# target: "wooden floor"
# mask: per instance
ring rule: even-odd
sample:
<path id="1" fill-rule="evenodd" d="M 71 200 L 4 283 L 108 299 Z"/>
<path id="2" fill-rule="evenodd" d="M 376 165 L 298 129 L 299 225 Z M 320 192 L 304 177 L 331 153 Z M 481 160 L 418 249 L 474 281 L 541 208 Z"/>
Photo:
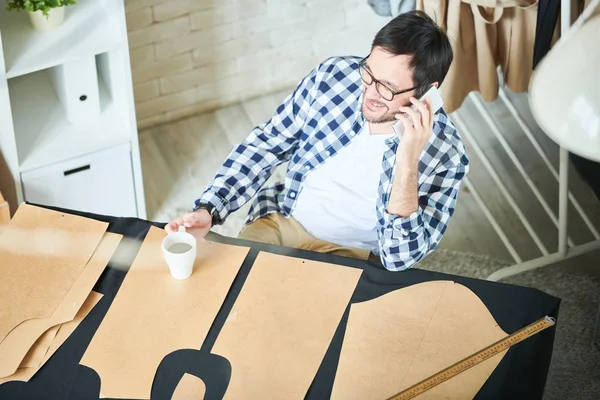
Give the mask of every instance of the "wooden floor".
<path id="1" fill-rule="evenodd" d="M 245 138 L 254 126 L 267 120 L 289 91 L 283 91 L 141 132 L 140 137 L 144 179 L 149 220 L 166 221 L 189 210 L 234 145 Z M 543 254 L 528 232 L 522 219 L 507 200 L 498 184 L 498 179 L 503 183 L 533 230 L 539 235 L 541 243 L 549 253 L 557 252 L 558 230 L 497 138 L 472 99 L 468 99 L 456 113 L 466 123 L 469 133 L 461 132 L 471 161 L 471 167 L 468 179 L 508 237 L 521 259 L 527 260 L 539 257 Z M 489 221 L 470 187 L 463 185 L 454 215 L 440 247 L 477 253 L 513 262 L 513 259 Z M 540 157 L 504 103 L 500 100 L 484 104 L 510 147 L 554 214 L 558 214 L 558 181 Z M 526 94 L 507 94 L 537 139 L 554 166 L 558 171 L 558 147 L 540 130 L 530 113 Z M 571 167 L 570 180 L 571 191 L 595 226 L 600 229 L 600 203 Z M 585 243 L 594 238 L 571 204 L 569 215 L 569 235 L 575 245 Z M 247 207 L 243 207 L 220 232 L 236 235 Z M 486 155 L 497 177 L 488 169 L 477 151 L 477 147 Z M 276 175 L 284 172 L 279 168 Z"/>

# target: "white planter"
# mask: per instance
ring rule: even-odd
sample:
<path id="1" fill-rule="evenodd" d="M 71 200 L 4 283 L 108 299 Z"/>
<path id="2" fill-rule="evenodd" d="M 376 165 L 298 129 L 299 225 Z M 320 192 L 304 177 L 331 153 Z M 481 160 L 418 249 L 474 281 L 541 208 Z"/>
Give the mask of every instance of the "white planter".
<path id="1" fill-rule="evenodd" d="M 31 23 L 36 30 L 45 31 L 52 31 L 57 29 L 63 23 L 64 19 L 65 11 L 65 6 L 49 10 L 48 17 L 43 15 L 42 11 L 28 12 Z"/>

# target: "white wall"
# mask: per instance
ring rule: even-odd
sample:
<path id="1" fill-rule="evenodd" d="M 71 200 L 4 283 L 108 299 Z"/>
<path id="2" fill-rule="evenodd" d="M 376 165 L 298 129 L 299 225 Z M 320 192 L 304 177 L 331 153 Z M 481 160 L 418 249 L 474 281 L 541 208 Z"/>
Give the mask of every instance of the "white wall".
<path id="1" fill-rule="evenodd" d="M 152 126 L 270 92 L 293 86 L 320 61 L 334 55 L 367 55 L 374 35 L 389 19 L 377 15 L 368 5 L 366 0 L 126 0 L 129 40 L 138 123 L 140 128 Z"/>

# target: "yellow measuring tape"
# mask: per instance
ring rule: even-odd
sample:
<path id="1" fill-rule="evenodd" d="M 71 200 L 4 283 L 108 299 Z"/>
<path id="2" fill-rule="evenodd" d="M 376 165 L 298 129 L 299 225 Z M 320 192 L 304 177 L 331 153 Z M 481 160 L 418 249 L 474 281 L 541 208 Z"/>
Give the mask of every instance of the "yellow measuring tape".
<path id="1" fill-rule="evenodd" d="M 512 346 L 526 339 L 555 324 L 555 319 L 547 316 L 518 331 L 471 355 L 465 358 L 445 369 L 438 372 L 410 387 L 390 398 L 387 400 L 406 400 L 411 399 L 478 364 L 506 350 Z"/>

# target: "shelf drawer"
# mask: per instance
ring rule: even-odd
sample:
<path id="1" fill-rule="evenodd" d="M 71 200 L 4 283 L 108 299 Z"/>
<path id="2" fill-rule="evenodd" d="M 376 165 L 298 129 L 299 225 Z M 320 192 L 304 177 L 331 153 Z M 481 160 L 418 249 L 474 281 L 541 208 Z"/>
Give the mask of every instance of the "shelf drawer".
<path id="1" fill-rule="evenodd" d="M 137 213 L 133 175 L 129 144 L 125 144 L 22 173 L 21 177 L 25 200 L 34 203 L 71 209 L 86 212 L 115 216 L 136 217 Z"/>

